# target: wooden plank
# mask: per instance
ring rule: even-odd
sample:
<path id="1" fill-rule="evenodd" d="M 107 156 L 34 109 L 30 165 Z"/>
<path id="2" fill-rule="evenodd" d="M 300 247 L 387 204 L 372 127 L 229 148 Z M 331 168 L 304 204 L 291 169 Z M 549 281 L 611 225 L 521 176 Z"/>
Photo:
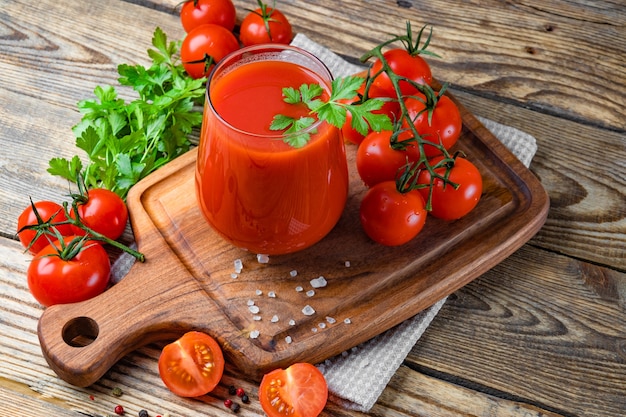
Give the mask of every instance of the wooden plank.
<path id="1" fill-rule="evenodd" d="M 318 0 L 309 2 L 282 2 L 281 7 L 292 18 L 295 28 L 340 54 L 357 58 L 384 39 L 386 34 L 402 34 L 406 21 L 410 20 L 417 30 L 424 24 L 434 25 L 434 33 L 430 49 L 440 55 L 442 59 L 430 59 L 435 77 L 462 89 L 569 119 L 582 120 L 624 132 L 626 125 L 623 110 L 626 98 L 623 87 L 626 74 L 623 58 L 626 47 L 626 31 L 622 23 L 626 20 L 626 11 L 620 2 L 610 1 L 545 2 L 507 3 L 488 1 L 477 2 L 436 0 L 423 2 L 385 0 L 366 8 L 366 14 L 361 2 Z M 247 0 L 234 1 L 240 11 L 247 7 Z"/>
<path id="2" fill-rule="evenodd" d="M 532 110 L 516 107 L 505 103 L 488 101 L 465 92 L 453 91 L 472 112 L 503 124 L 512 126 L 527 132 L 537 138 L 538 150 L 530 168 L 540 180 L 550 197 L 551 205 L 547 222 L 534 239 L 533 243 L 552 251 L 624 271 L 626 270 L 626 195 L 623 191 L 626 187 L 626 135 L 538 113 Z"/>
<path id="3" fill-rule="evenodd" d="M 620 415 L 626 407 L 626 340 L 624 333 L 626 318 L 623 313 L 626 303 L 626 274 L 578 261 L 526 245 L 519 251 L 450 298 L 408 358 L 409 366 L 432 369 L 440 376 L 447 375 L 466 386 L 479 387 L 484 391 L 504 392 L 550 410 L 566 410 L 574 415 L 613 416 Z"/>

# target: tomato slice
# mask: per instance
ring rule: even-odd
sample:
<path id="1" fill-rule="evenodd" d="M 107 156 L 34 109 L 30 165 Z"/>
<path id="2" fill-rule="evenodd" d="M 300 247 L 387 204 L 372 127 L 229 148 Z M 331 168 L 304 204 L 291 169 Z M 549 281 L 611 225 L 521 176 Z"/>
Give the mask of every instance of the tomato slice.
<path id="1" fill-rule="evenodd" d="M 259 391 L 259 397 L 262 408 L 269 417 L 291 416 L 296 417 L 317 417 L 325 407 L 328 396 L 328 389 L 326 381 L 323 375 L 315 366 L 308 363 L 296 363 L 285 369 L 277 369 L 265 375 L 262 380 Z"/>
<path id="2" fill-rule="evenodd" d="M 184 397 L 197 397 L 211 392 L 217 385 L 221 379 L 224 368 L 224 359 L 222 351 L 217 341 L 207 334 L 196 331 L 190 331 L 174 342 L 165 346 L 161 353 L 158 363 L 159 373 L 164 383 L 174 394 Z"/>

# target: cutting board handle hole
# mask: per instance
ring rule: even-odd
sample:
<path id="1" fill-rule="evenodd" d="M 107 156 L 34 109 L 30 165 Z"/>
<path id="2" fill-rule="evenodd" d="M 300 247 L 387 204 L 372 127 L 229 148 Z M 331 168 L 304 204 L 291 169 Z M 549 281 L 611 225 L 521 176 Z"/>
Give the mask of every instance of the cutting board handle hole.
<path id="1" fill-rule="evenodd" d="M 99 327 L 95 320 L 88 317 L 77 317 L 68 321 L 63 328 L 62 333 L 63 340 L 70 346 L 75 347 L 85 347 L 92 343 L 97 339 L 99 332 Z"/>

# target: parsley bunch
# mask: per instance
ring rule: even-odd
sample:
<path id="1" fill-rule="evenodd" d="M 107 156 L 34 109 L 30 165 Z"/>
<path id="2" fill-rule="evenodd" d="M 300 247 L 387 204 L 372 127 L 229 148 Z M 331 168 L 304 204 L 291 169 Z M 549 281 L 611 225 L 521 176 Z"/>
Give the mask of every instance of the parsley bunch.
<path id="1" fill-rule="evenodd" d="M 120 85 L 131 87 L 140 96 L 129 103 L 120 98 L 114 86 L 97 86 L 94 91 L 96 98 L 79 102 L 78 109 L 83 115 L 81 121 L 72 128 L 76 141 L 76 146 L 87 154 L 89 160 L 85 167 L 77 154 L 70 160 L 63 158 L 50 159 L 48 172 L 75 182 L 82 176 L 88 188 L 106 188 L 125 198 L 130 188 L 142 178 L 190 149 L 190 136 L 194 128 L 200 126 L 202 119 L 202 110 L 193 108 L 203 104 L 205 89 L 205 79 L 194 80 L 186 74 L 179 58 L 180 41 L 168 41 L 166 34 L 157 26 L 152 39 L 153 48 L 147 51 L 153 62 L 151 66 L 120 64 L 118 68 Z"/>

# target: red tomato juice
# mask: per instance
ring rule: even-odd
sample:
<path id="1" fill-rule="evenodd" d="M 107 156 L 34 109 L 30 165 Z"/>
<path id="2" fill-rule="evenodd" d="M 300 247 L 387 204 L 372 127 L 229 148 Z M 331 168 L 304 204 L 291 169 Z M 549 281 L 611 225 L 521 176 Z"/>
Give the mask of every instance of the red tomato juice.
<path id="1" fill-rule="evenodd" d="M 258 60 L 246 63 L 220 75 L 210 83 L 201 134 L 196 175 L 196 190 L 200 207 L 209 224 L 225 238 L 236 246 L 258 253 L 269 254 L 282 254 L 304 249 L 319 241 L 334 227 L 345 207 L 348 189 L 348 173 L 344 146 L 339 130 L 323 122 L 317 124 L 309 142 L 301 148 L 295 148 L 284 142 L 278 132 L 268 129 L 275 114 L 283 114 L 295 117 L 309 114 L 305 106 L 285 104 L 282 94 L 283 87 L 299 88 L 302 84 L 319 83 L 328 89 L 328 83 L 305 67 L 290 62 Z"/>

